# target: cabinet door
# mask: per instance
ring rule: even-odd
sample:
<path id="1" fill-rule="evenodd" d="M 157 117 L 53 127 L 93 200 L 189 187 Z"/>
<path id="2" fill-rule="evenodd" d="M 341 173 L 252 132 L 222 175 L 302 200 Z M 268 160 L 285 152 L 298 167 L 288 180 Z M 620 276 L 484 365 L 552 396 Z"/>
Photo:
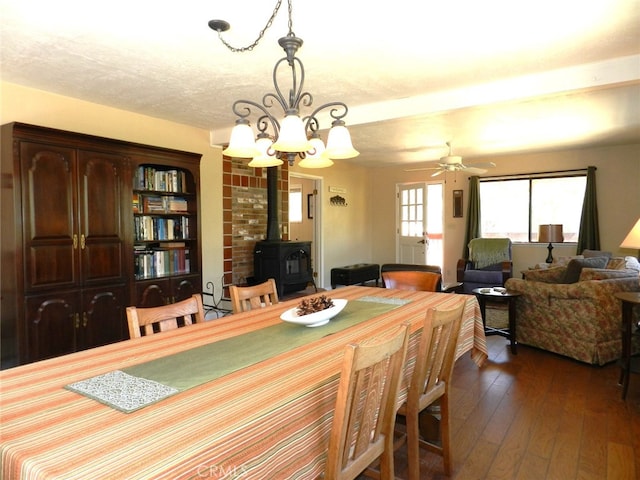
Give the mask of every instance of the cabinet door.
<path id="1" fill-rule="evenodd" d="M 68 293 L 64 294 L 52 294 L 25 298 L 28 345 L 26 354 L 20 363 L 33 362 L 74 352 L 76 348 L 76 331 L 80 324 L 79 312 L 79 295 L 75 293 Z"/>
<path id="2" fill-rule="evenodd" d="M 172 280 L 172 294 L 174 302 L 180 301 L 191 297 L 193 294 L 200 293 L 202 289 L 200 277 L 199 275 L 192 275 L 194 276 L 176 278 Z"/>
<path id="3" fill-rule="evenodd" d="M 125 289 L 121 286 L 111 288 L 100 288 L 84 290 L 82 295 L 83 297 L 80 324 L 78 331 L 78 338 L 77 349 L 87 349 L 120 341 L 124 339 L 125 323 Z"/>
<path id="4" fill-rule="evenodd" d="M 71 149 L 28 142 L 20 142 L 20 151 L 22 180 L 25 276 L 25 287 L 27 291 L 53 287 L 68 288 L 79 284 L 79 270 L 75 252 L 78 244 L 75 207 L 75 151 Z"/>
<path id="5" fill-rule="evenodd" d="M 153 280 L 136 282 L 136 296 L 137 302 L 135 306 L 145 308 L 165 305 L 171 302 L 171 283 L 169 279 L 157 279 Z"/>
<path id="6" fill-rule="evenodd" d="M 80 150 L 78 154 L 79 160 L 79 230 L 82 278 L 85 286 L 98 283 L 124 281 L 126 277 L 124 264 L 125 238 L 123 231 L 124 216 L 122 192 L 124 187 L 124 160 L 121 156 Z"/>

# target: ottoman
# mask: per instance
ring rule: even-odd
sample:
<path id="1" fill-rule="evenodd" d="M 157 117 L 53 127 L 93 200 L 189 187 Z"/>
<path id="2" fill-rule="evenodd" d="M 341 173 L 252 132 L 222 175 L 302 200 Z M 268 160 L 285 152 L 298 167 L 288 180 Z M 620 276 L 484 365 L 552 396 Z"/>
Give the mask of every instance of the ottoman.
<path id="1" fill-rule="evenodd" d="M 377 287 L 378 284 L 380 268 L 378 264 L 360 263 L 341 267 L 333 268 L 331 271 L 331 287 L 334 288 L 338 285 L 343 285 L 364 284 L 365 282 L 375 280 Z"/>

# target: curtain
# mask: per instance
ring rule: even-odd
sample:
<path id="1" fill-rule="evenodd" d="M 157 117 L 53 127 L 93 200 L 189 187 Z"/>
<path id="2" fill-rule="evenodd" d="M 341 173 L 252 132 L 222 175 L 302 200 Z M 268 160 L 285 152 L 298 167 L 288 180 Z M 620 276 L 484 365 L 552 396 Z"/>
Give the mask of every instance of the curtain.
<path id="1" fill-rule="evenodd" d="M 579 235 L 577 245 L 577 254 L 580 254 L 584 249 L 600 250 L 599 227 L 597 206 L 596 183 L 596 176 L 595 178 L 596 167 L 589 166 L 587 170 L 587 177 L 586 188 L 580 224 Z"/>
<path id="2" fill-rule="evenodd" d="M 465 238 L 463 249 L 463 254 L 462 258 L 467 259 L 469 258 L 468 244 L 472 239 L 481 237 L 481 232 L 480 193 L 480 184 L 478 176 L 471 176 L 469 180 L 469 195 L 467 220 Z"/>

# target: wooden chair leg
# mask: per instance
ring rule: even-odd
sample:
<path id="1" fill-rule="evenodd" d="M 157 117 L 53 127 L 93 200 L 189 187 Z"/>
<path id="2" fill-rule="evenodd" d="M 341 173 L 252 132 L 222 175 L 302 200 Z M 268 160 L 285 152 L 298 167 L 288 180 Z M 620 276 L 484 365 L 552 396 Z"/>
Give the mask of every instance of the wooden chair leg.
<path id="1" fill-rule="evenodd" d="M 406 419 L 407 439 L 407 452 L 408 474 L 409 480 L 420 480 L 420 449 L 419 426 L 419 421 L 417 412 L 409 412 Z"/>
<path id="2" fill-rule="evenodd" d="M 441 412 L 441 420 L 440 424 L 441 430 L 441 443 L 444 469 L 445 475 L 450 476 L 451 472 L 450 443 L 450 423 L 449 408 L 448 393 L 445 393 L 441 398 L 440 404 Z"/>

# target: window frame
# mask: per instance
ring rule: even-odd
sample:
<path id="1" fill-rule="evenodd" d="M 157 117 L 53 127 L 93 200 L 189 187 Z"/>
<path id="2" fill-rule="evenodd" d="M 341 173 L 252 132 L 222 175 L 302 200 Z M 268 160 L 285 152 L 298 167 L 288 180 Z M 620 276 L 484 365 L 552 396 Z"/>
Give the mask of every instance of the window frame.
<path id="1" fill-rule="evenodd" d="M 533 181 L 540 180 L 562 178 L 566 178 L 583 177 L 585 181 L 585 190 L 584 194 L 586 194 L 587 169 L 555 171 L 525 174 L 505 175 L 501 176 L 479 177 L 479 184 L 486 183 L 509 181 L 519 180 L 528 182 L 528 206 L 527 213 L 528 217 L 527 222 L 528 226 L 527 241 L 514 241 L 514 243 L 527 244 L 534 244 L 539 242 L 533 240 L 534 232 L 537 236 L 532 223 L 533 208 L 532 204 L 533 200 Z M 568 241 L 562 242 L 569 245 L 577 244 L 577 241 Z M 482 205 L 482 190 L 480 185 L 480 205 Z M 584 204 L 584 195 L 582 200 Z"/>

